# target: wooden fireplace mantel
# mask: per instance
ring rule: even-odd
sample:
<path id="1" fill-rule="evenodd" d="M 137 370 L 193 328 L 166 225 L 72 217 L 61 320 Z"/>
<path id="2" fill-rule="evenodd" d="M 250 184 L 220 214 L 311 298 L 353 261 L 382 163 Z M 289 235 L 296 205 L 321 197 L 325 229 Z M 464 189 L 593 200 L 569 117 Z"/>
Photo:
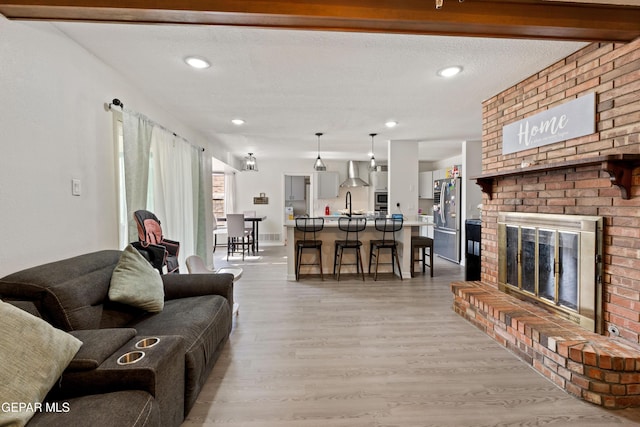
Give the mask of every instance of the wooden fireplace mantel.
<path id="1" fill-rule="evenodd" d="M 547 164 L 534 165 L 524 168 L 520 168 L 503 171 L 487 173 L 472 178 L 492 200 L 494 179 L 497 179 L 520 175 L 526 175 L 564 169 L 601 165 L 601 169 L 609 173 L 612 184 L 620 187 L 622 199 L 631 199 L 632 174 L 633 169 L 640 166 L 640 154 L 614 154 L 559 162 Z"/>

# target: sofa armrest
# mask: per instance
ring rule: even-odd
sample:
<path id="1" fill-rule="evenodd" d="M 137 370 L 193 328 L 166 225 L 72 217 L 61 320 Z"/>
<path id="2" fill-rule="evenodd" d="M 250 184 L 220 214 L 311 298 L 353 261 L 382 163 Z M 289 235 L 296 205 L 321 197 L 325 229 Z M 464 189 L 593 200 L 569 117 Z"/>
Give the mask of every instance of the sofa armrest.
<path id="1" fill-rule="evenodd" d="M 225 273 L 214 273 L 210 274 L 183 274 L 163 275 L 162 278 L 164 286 L 165 300 L 169 300 L 190 297 L 206 295 L 218 295 L 222 296 L 228 300 L 231 307 L 233 306 L 233 275 Z"/>
<path id="2" fill-rule="evenodd" d="M 136 335 L 136 330 L 132 328 L 116 328 L 112 329 L 78 330 L 69 333 L 83 342 L 81 347 L 67 367 L 65 372 L 82 371 L 96 369 L 109 357 Z"/>
<path id="3" fill-rule="evenodd" d="M 136 336 L 104 360 L 98 368 L 90 370 L 69 372 L 65 371 L 56 385 L 48 394 L 47 400 L 67 400 L 75 397 L 130 390 L 139 390 L 146 391 L 154 397 L 158 405 L 163 426 L 179 426 L 184 419 L 185 403 L 185 354 L 184 339 L 179 336 L 169 336 L 155 335 L 159 340 L 157 345 L 139 350 L 135 345 L 139 340 L 150 337 Z M 133 363 L 123 365 L 117 362 L 121 356 L 132 351 L 141 351 L 145 355 Z"/>

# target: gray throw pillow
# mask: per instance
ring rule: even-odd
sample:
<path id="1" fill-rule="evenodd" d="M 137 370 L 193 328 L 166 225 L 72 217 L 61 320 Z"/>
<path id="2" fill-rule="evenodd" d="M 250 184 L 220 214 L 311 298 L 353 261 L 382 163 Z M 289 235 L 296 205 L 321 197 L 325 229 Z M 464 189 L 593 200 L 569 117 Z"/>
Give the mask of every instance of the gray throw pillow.
<path id="1" fill-rule="evenodd" d="M 27 423 L 34 414 L 45 410 L 42 401 L 82 345 L 81 341 L 69 334 L 52 326 L 43 320 L 7 303 L 0 301 L 0 323 L 2 331 L 0 335 L 0 402 L 4 405 L 0 413 L 0 425 L 21 426 Z"/>
<path id="2" fill-rule="evenodd" d="M 154 269 L 151 265 L 132 245 L 128 245 L 123 252 L 117 265 L 112 275 L 108 295 L 110 300 L 139 308 L 148 312 L 161 312 L 164 306 L 164 292 L 162 279 L 158 271 Z"/>

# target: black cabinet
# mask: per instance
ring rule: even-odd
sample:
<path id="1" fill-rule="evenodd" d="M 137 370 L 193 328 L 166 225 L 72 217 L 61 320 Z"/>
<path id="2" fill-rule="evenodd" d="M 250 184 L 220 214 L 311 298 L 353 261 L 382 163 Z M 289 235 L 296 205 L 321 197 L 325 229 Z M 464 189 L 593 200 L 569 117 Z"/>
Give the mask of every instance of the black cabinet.
<path id="1" fill-rule="evenodd" d="M 466 242 L 465 249 L 465 265 L 466 269 L 465 274 L 465 280 L 469 281 L 480 280 L 481 276 L 481 220 L 465 220 L 465 227 Z"/>

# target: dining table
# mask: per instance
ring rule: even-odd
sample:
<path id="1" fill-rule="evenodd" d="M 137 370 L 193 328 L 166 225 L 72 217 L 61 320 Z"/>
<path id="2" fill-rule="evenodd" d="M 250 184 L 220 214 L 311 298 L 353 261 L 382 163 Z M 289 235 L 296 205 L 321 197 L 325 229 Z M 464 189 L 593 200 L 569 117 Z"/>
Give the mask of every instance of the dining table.
<path id="1" fill-rule="evenodd" d="M 259 251 L 259 223 L 267 219 L 266 215 L 258 215 L 254 216 L 245 216 L 244 219 L 245 222 L 252 222 L 252 232 L 253 236 L 252 243 L 252 251 L 254 255 Z M 226 222 L 226 217 L 219 217 L 215 219 L 218 221 L 222 221 Z"/>

